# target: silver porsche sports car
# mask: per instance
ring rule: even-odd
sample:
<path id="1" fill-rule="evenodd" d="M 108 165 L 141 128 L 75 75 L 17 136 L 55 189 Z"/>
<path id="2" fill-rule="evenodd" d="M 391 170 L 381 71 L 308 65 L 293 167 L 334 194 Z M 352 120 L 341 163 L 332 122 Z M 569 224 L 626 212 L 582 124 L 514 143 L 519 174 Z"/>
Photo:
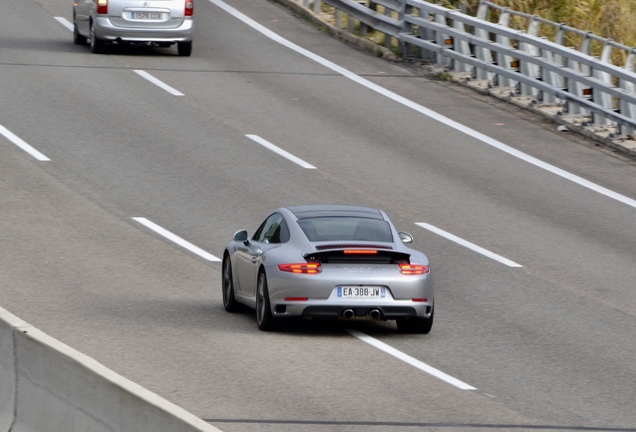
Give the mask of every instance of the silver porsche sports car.
<path id="1" fill-rule="evenodd" d="M 337 205 L 305 205 L 280 208 L 269 215 L 250 238 L 246 229 L 237 231 L 223 253 L 222 285 L 224 308 L 231 313 L 239 310 L 242 304 L 255 309 L 259 328 L 266 331 L 274 329 L 281 318 L 293 317 L 352 320 L 356 319 L 379 320 L 396 320 L 399 332 L 428 334 L 433 326 L 434 310 L 434 292 L 429 261 L 425 254 L 404 245 L 413 241 L 411 234 L 397 231 L 384 211 L 368 207 Z"/>

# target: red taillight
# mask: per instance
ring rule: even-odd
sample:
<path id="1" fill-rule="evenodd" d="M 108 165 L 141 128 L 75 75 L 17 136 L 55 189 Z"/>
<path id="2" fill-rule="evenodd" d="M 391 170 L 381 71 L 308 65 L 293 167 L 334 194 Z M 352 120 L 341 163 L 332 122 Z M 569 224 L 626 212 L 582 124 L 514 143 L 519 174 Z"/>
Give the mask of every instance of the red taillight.
<path id="1" fill-rule="evenodd" d="M 343 250 L 344 254 L 376 254 L 379 252 L 376 250 L 372 250 L 356 249 L 353 249 L 349 250 Z"/>
<path id="2" fill-rule="evenodd" d="M 412 301 L 415 302 L 428 302 L 428 299 L 426 298 L 412 298 Z"/>
<path id="3" fill-rule="evenodd" d="M 428 265 L 410 264 L 399 264 L 400 269 L 402 274 L 409 275 L 420 275 L 429 273 L 430 269 Z"/>
<path id="4" fill-rule="evenodd" d="M 308 299 L 308 297 L 287 297 L 286 296 L 285 301 L 307 301 Z"/>
<path id="5" fill-rule="evenodd" d="M 299 274 L 318 274 L 321 270 L 321 264 L 318 262 L 310 262 L 308 263 L 283 264 L 278 265 L 279 270 Z"/>
<path id="6" fill-rule="evenodd" d="M 185 0 L 185 10 L 184 15 L 187 16 L 193 16 L 194 5 L 194 1 L 192 0 Z"/>
<path id="7" fill-rule="evenodd" d="M 100 14 L 107 14 L 108 12 L 108 0 L 97 0 L 97 13 Z"/>

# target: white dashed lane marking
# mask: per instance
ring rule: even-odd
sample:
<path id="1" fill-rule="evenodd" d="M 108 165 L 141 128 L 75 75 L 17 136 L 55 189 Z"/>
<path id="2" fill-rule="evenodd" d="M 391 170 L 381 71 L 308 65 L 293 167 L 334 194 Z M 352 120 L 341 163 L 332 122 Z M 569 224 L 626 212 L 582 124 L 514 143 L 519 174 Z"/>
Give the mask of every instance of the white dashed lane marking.
<path id="1" fill-rule="evenodd" d="M 50 161 L 50 159 L 46 156 L 37 150 L 6 128 L 0 124 L 0 134 L 17 146 L 35 158 L 40 161 Z"/>
<path id="2" fill-rule="evenodd" d="M 415 223 L 419 226 L 467 248 L 492 259 L 497 261 L 510 267 L 523 267 L 523 266 L 515 262 L 472 243 L 434 226 L 426 223 Z"/>
<path id="3" fill-rule="evenodd" d="M 167 230 L 147 219 L 142 217 L 133 217 L 132 219 L 145 226 L 158 234 L 193 253 L 209 261 L 216 262 L 220 262 L 220 259 Z"/>

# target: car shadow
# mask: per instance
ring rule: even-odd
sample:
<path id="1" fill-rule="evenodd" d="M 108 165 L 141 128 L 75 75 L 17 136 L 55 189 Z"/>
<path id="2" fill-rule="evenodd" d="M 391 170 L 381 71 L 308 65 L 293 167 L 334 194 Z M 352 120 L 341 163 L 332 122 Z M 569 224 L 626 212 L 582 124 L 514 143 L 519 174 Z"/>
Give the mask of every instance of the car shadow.
<path id="1" fill-rule="evenodd" d="M 129 298 L 125 300 L 126 307 L 121 307 L 121 298 L 110 301 L 102 298 L 93 313 L 99 310 L 101 314 L 119 320 L 130 320 L 137 323 L 139 319 L 157 326 L 180 328 L 184 330 L 207 330 L 225 333 L 260 333 L 256 321 L 255 311 L 246 307 L 237 312 L 229 313 L 225 311 L 221 302 L 202 302 L 195 299 L 155 298 Z M 327 336 L 336 337 L 345 335 L 350 330 L 356 330 L 369 335 L 380 335 L 399 334 L 394 321 L 336 320 L 308 320 L 300 318 L 279 319 L 277 327 L 272 333 L 282 335 L 287 334 L 297 336 Z M 167 316 L 175 317 L 174 322 L 166 319 Z"/>
<path id="2" fill-rule="evenodd" d="M 278 330 L 281 333 L 288 333 L 297 335 L 308 334 L 312 334 L 324 336 L 340 334 L 349 330 L 356 330 L 368 334 L 380 335 L 387 334 L 396 334 L 397 330 L 394 322 L 388 321 L 343 320 L 317 320 L 295 319 L 286 319 L 281 321 Z"/>
<path id="3" fill-rule="evenodd" d="M 147 57 L 170 56 L 178 56 L 176 44 L 168 47 L 162 47 L 145 45 L 129 44 L 118 44 L 105 44 L 103 48 L 103 54 L 141 57 L 145 56 Z"/>
<path id="4" fill-rule="evenodd" d="M 277 320 L 275 330 L 271 331 L 274 333 L 300 335 L 309 335 L 330 336 L 341 335 L 349 330 L 355 330 L 369 334 L 379 335 L 386 334 L 394 334 L 398 333 L 395 322 L 391 321 L 352 319 L 347 320 L 343 319 L 307 319 L 299 318 L 281 318 Z M 256 312 L 246 306 L 242 305 L 238 312 L 231 313 L 231 315 L 239 316 L 248 321 L 252 321 L 253 325 L 258 329 L 256 322 Z M 227 314 L 223 308 L 221 304 L 221 311 Z"/>
<path id="5" fill-rule="evenodd" d="M 7 51 L 12 50 L 16 51 L 62 53 L 66 54 L 81 53 L 91 54 L 89 45 L 78 45 L 74 44 L 71 36 L 67 39 L 24 38 L 2 37 L 2 49 Z M 168 47 L 162 47 L 142 45 L 120 44 L 105 44 L 102 54 L 111 55 L 158 57 L 163 56 L 177 57 L 178 53 L 176 43 Z M 7 64 L 4 62 L 0 59 L 0 63 Z"/>

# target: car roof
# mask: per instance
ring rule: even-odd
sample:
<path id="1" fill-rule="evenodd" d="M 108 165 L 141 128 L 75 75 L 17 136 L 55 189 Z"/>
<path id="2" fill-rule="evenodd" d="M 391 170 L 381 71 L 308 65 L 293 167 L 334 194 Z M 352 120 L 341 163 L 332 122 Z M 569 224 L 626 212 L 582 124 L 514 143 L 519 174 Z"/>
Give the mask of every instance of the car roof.
<path id="1" fill-rule="evenodd" d="M 299 219 L 322 217 L 358 217 L 384 220 L 382 213 L 378 209 L 360 206 L 342 205 L 302 205 L 300 206 L 296 206 L 286 207 Z"/>

